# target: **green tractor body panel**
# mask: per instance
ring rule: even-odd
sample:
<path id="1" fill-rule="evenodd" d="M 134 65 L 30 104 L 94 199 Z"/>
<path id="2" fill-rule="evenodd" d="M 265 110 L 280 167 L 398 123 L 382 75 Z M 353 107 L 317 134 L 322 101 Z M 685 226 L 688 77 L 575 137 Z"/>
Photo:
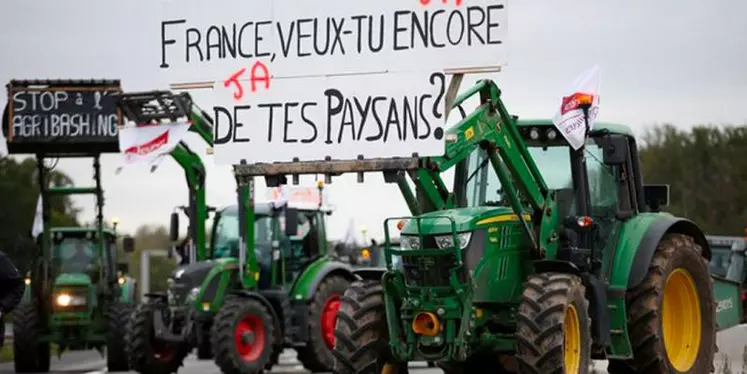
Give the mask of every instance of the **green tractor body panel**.
<path id="1" fill-rule="evenodd" d="M 54 283 L 55 287 L 62 287 L 69 286 L 76 287 L 74 286 L 87 287 L 92 284 L 90 276 L 80 273 L 73 273 L 71 274 L 61 274 L 57 276 Z"/>
<path id="2" fill-rule="evenodd" d="M 718 330 L 723 330 L 743 323 L 744 309 L 742 300 L 742 284 L 738 282 L 732 281 L 712 274 L 714 296 L 716 304 L 716 321 Z"/>
<path id="3" fill-rule="evenodd" d="M 330 257 L 325 255 L 320 257 L 310 264 L 305 267 L 296 279 L 289 290 L 289 294 L 292 300 L 300 301 L 309 301 L 314 295 L 321 280 L 331 274 L 339 274 L 348 279 L 352 280 L 353 268 L 348 265 L 334 260 Z"/>

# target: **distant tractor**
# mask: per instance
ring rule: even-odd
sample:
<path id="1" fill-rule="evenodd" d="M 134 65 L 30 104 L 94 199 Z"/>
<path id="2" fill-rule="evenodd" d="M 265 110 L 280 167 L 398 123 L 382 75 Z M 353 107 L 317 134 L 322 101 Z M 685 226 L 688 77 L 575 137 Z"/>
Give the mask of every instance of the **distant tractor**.
<path id="1" fill-rule="evenodd" d="M 38 247 L 22 301 L 14 313 L 13 332 L 14 364 L 16 373 L 48 372 L 50 368 L 50 344 L 57 345 L 59 354 L 69 350 L 95 349 L 106 356 L 108 372 L 129 370 L 125 352 L 124 327 L 136 303 L 134 278 L 127 276 L 128 265 L 117 261 L 117 238 L 114 232 L 104 228 L 103 217 L 104 196 L 101 184 L 100 153 L 118 153 L 117 128 L 120 118 L 110 94 L 121 91 L 119 81 L 56 81 L 12 81 L 8 84 L 9 102 L 4 111 L 2 125 L 11 154 L 36 154 L 38 183 L 42 200 L 43 231 L 38 238 Z M 51 227 L 50 204 L 56 195 L 86 194 L 95 196 L 96 221 L 93 227 Z M 93 157 L 95 187 L 51 186 L 45 159 Z M 38 106 L 26 105 L 36 99 L 53 100 L 57 105 L 43 110 Z M 22 127 L 33 117 L 47 124 L 31 131 Z M 55 121 L 63 117 L 76 119 L 78 126 L 54 126 Z M 134 240 L 126 236 L 123 241 L 124 253 L 131 253 L 134 249 Z"/>

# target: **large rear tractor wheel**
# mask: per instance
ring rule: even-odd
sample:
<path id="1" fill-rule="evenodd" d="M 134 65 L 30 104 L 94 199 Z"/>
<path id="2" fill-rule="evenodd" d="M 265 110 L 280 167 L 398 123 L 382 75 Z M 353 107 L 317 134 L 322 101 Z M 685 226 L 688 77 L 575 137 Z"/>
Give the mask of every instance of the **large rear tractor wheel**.
<path id="1" fill-rule="evenodd" d="M 42 320 L 38 314 L 35 304 L 30 302 L 24 302 L 18 306 L 14 312 L 13 329 L 13 342 L 15 373 L 45 373 L 49 371 L 50 367 L 50 347 L 49 343 L 43 343 L 38 341 L 42 332 Z"/>
<path id="2" fill-rule="evenodd" d="M 716 347 L 716 331 L 714 299 L 707 261 L 702 255 L 702 249 L 691 237 L 679 234 L 672 234 L 664 237 L 660 243 L 649 266 L 647 275 L 640 284 L 627 293 L 628 330 L 634 353 L 633 359 L 624 361 L 610 360 L 608 372 L 614 374 L 640 373 L 644 374 L 665 373 L 709 373 L 714 370 L 713 364 Z"/>
<path id="3" fill-rule="evenodd" d="M 307 346 L 297 349 L 299 360 L 308 371 L 315 372 L 326 372 L 332 370 L 334 363 L 332 352 L 335 344 L 335 337 L 334 332 L 337 319 L 337 313 L 340 308 L 341 297 L 350 285 L 350 281 L 343 277 L 333 275 L 325 278 L 318 287 L 310 306 L 309 327 L 309 335 L 310 339 Z"/>
<path id="4" fill-rule="evenodd" d="M 334 360 L 334 373 L 339 374 L 407 374 L 407 363 L 394 363 L 391 356 L 388 346 L 389 341 L 382 287 L 378 281 L 355 281 L 342 296 L 340 308 L 337 314 L 337 323 L 334 334 L 336 339 L 333 352 Z"/>
<path id="5" fill-rule="evenodd" d="M 518 373 L 576 374 L 588 371 L 591 360 L 591 322 L 588 312 L 588 302 L 585 297 L 585 289 L 580 278 L 574 275 L 559 273 L 544 273 L 531 276 L 525 283 L 517 317 L 517 346 Z"/>
<path id="6" fill-rule="evenodd" d="M 125 340 L 130 370 L 145 374 L 167 374 L 176 373 L 183 364 L 185 358 L 189 352 L 189 347 L 186 343 L 180 344 L 167 342 L 156 339 L 153 324 L 153 315 L 155 310 L 164 310 L 168 306 L 162 301 L 148 301 L 147 303 L 138 305 L 136 309 L 131 314 L 127 324 Z"/>
<path id="7" fill-rule="evenodd" d="M 249 298 L 237 297 L 229 297 L 225 302 L 215 317 L 211 334 L 211 341 L 214 351 L 216 363 L 223 373 L 242 374 L 259 373 L 270 363 L 273 343 L 275 321 L 269 311 L 261 301 Z"/>
<path id="8" fill-rule="evenodd" d="M 128 371 L 129 367 L 125 341 L 126 327 L 133 309 L 133 305 L 117 303 L 111 305 L 107 313 L 107 337 L 106 350 L 107 368 L 109 372 Z"/>

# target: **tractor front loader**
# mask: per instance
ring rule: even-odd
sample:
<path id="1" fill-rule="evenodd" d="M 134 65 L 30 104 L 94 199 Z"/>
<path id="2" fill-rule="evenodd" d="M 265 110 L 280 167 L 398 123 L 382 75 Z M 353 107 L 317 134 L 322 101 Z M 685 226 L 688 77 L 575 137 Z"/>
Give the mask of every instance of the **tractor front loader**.
<path id="1" fill-rule="evenodd" d="M 64 351 L 95 349 L 102 353 L 106 350 L 107 370 L 112 371 L 128 371 L 124 340 L 124 327 L 136 301 L 134 279 L 126 275 L 128 268 L 127 263 L 117 263 L 116 233 L 104 228 L 103 217 L 104 198 L 101 183 L 100 154 L 118 152 L 117 128 L 119 116 L 109 94 L 120 91 L 119 81 L 56 81 L 11 81 L 8 85 L 9 103 L 4 112 L 2 126 L 7 134 L 9 153 L 30 153 L 36 155 L 38 183 L 42 200 L 42 218 L 44 229 L 37 239 L 38 245 L 34 266 L 28 275 L 24 297 L 16 310 L 13 325 L 14 364 L 16 373 L 47 372 L 50 367 L 50 344 L 57 345 L 60 356 Z M 94 195 L 96 203 L 96 219 L 94 227 L 50 227 L 50 203 L 57 195 Z M 93 157 L 95 187 L 76 187 L 51 185 L 49 168 L 44 165 L 46 159 Z M 42 100 L 53 100 L 55 108 L 43 110 L 28 104 L 27 97 L 38 97 Z M 131 253 L 134 249 L 134 241 L 130 236 L 123 239 L 124 253 Z M 23 125 L 29 123 L 39 125 L 33 132 L 23 132 Z M 68 123 L 59 122 L 67 117 Z"/>
<path id="2" fill-rule="evenodd" d="M 340 297 L 353 279 L 352 269 L 328 257 L 324 217 L 332 213 L 319 206 L 292 206 L 287 210 L 275 209 L 269 205 L 249 203 L 250 190 L 245 186 L 237 191 L 238 204 L 215 211 L 210 244 L 206 245 L 206 222 L 211 209 L 205 205 L 204 169 L 198 156 L 186 157 L 189 149 L 182 142 L 171 154 L 185 170 L 190 190 L 190 204 L 185 210 L 189 219 L 190 240 L 181 254 L 189 260 L 173 272 L 167 293 L 146 295 L 149 300 L 134 313 L 128 328 L 128 338 L 131 366 L 140 373 L 172 373 L 178 370 L 189 351 L 196 347 L 200 358 L 213 358 L 224 372 L 254 373 L 272 367 L 285 347 L 295 347 L 304 366 L 313 371 L 329 371 L 332 367 L 333 330 Z M 213 142 L 212 119 L 194 104 L 187 93 L 174 94 L 168 91 L 119 94 L 119 105 L 130 120 L 140 124 L 171 122 L 187 119 L 209 145 Z M 175 212 L 171 218 L 172 242 L 178 238 L 178 216 Z M 245 337 L 237 341 L 234 336 Z"/>
<path id="3" fill-rule="evenodd" d="M 386 220 L 385 270 L 367 269 L 356 272 L 359 279 L 345 292 L 336 322 L 335 373 L 406 373 L 409 361 L 434 361 L 447 373 L 587 373 L 592 359 L 609 359 L 609 373 L 711 373 L 716 333 L 713 283 L 708 273 L 709 246 L 700 228 L 689 220 L 658 211 L 668 200 L 668 186 L 643 185 L 634 136 L 626 126 L 598 123 L 589 130 L 586 146 L 574 151 L 549 120 L 521 120 L 510 115 L 502 102 L 500 89 L 491 80 L 482 80 L 457 98 L 455 84 L 446 95 L 448 109 L 459 108 L 466 99 L 479 94 L 480 106 L 445 133 L 445 153 L 439 157 L 390 158 L 240 165 L 233 167 L 245 184 L 261 174 L 270 180 L 279 175 L 324 174 L 328 177 L 345 173 L 383 172 L 386 183 L 397 183 L 413 216 Z M 402 220 L 399 249 L 391 246 L 390 220 Z M 452 191 L 442 180 L 441 174 L 453 167 L 455 171 Z M 580 96 L 578 106 L 587 112 L 592 101 Z M 415 186 L 412 191 L 407 175 Z"/>

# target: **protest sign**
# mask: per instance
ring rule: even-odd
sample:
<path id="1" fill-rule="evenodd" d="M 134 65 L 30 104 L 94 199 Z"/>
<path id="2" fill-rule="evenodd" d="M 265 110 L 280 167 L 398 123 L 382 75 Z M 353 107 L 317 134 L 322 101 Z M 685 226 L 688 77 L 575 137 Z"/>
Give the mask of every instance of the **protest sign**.
<path id="1" fill-rule="evenodd" d="M 309 0 L 214 0 L 207 6 L 203 0 L 161 0 L 160 33 L 152 36 L 161 45 L 159 59 L 153 62 L 163 71 L 170 83 L 216 82 L 243 68 L 278 78 L 368 73 L 375 72 L 437 71 L 460 69 L 496 69 L 507 63 L 507 0 L 443 0 L 329 0 L 322 3 Z"/>
<path id="2" fill-rule="evenodd" d="M 444 148 L 444 106 L 445 76 L 440 73 L 422 73 L 418 74 L 398 74 L 364 75 L 351 79 L 347 77 L 311 78 L 279 80 L 274 83 L 279 90 L 256 96 L 241 96 L 235 86 L 215 88 L 217 105 L 213 109 L 215 135 L 215 163 L 220 164 L 239 164 L 242 160 L 249 163 L 302 160 L 345 159 L 385 157 L 409 157 L 416 153 L 422 156 L 443 154 Z"/>
<path id="3" fill-rule="evenodd" d="M 120 148 L 125 156 L 125 163 L 130 164 L 141 162 L 151 163 L 157 160 L 161 156 L 165 155 L 172 151 L 184 137 L 192 124 L 188 122 L 179 122 L 177 123 L 166 123 L 153 125 L 139 126 L 131 126 L 125 127 L 120 130 L 119 139 Z"/>

